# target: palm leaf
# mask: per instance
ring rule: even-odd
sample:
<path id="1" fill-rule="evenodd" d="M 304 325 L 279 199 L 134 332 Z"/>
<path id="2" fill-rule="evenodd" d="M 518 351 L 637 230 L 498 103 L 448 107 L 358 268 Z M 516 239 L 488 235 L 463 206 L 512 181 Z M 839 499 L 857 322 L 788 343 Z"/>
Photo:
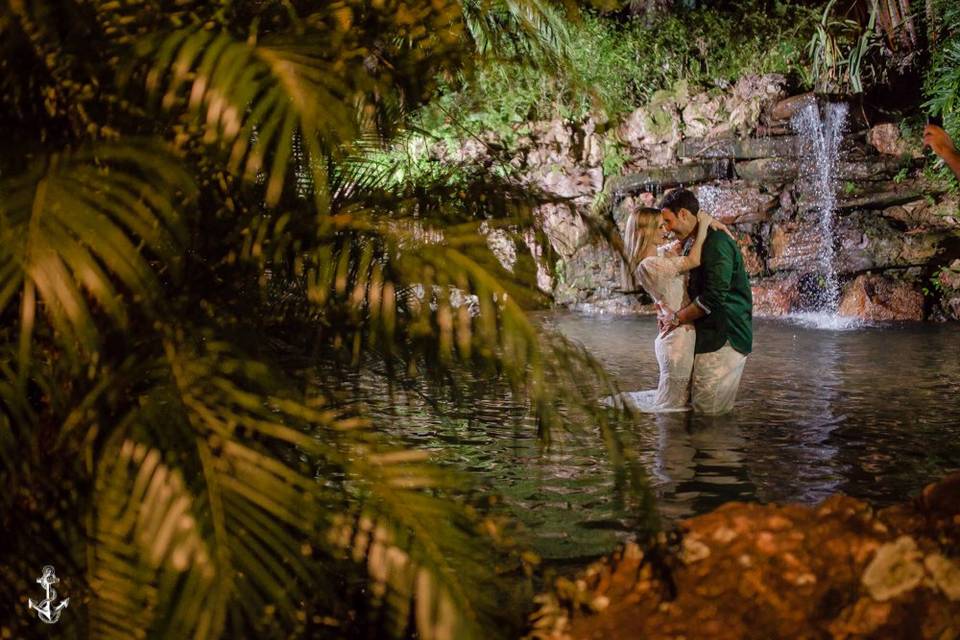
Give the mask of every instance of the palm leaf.
<path id="1" fill-rule="evenodd" d="M 0 182 L 0 313 L 15 302 L 18 291 L 21 314 L 21 366 L 25 363 L 38 307 L 69 352 L 95 352 L 98 346 L 97 309 L 121 327 L 127 324 L 131 303 L 149 312 L 160 293 L 159 269 L 176 273 L 186 236 L 178 207 L 193 196 L 192 182 L 175 160 L 154 143 L 101 145 L 40 159 L 25 173 Z"/>
<path id="2" fill-rule="evenodd" d="M 95 602 L 90 625 L 105 637 L 127 637 L 134 619 L 152 637 L 218 637 L 225 628 L 258 629 L 264 633 L 297 628 L 295 614 L 320 583 L 319 593 L 336 593 L 338 563 L 316 564 L 310 557 L 331 557 L 357 564 L 368 573 L 377 608 L 382 608 L 395 635 L 401 636 L 417 602 L 416 629 L 424 638 L 476 637 L 492 606 L 478 606 L 473 579 L 491 579 L 480 563 L 450 565 L 449 555 L 469 549 L 477 559 L 485 554 L 455 502 L 435 494 L 452 485 L 450 475 L 425 462 L 424 455 L 383 446 L 362 420 L 324 406 L 319 400 L 299 400 L 281 391 L 268 367 L 235 356 L 227 345 L 208 338 L 201 352 L 172 334 L 166 341 L 164 360 L 153 368 L 156 385 L 116 427 L 111 441 L 92 458 L 104 460 L 97 472 L 96 544 L 90 570 Z M 354 506 L 346 505 L 340 492 L 310 476 L 309 469 L 316 464 L 327 474 L 342 477 Z M 358 530 L 341 544 L 346 522 L 369 529 L 365 535 Z M 310 466 L 296 460 L 304 455 L 314 462 Z M 325 521 L 333 526 L 322 536 Z M 168 382 L 162 373 L 169 366 Z"/>
<path id="3" fill-rule="evenodd" d="M 294 136 L 304 144 L 305 166 L 312 173 L 320 211 L 325 210 L 325 157 L 357 137 L 359 121 L 352 99 L 358 89 L 341 80 L 333 65 L 349 62 L 362 52 L 345 52 L 346 61 L 342 58 L 331 60 L 323 48 L 284 41 L 258 45 L 233 39 L 228 33 L 184 28 L 162 37 L 142 42 L 138 51 L 152 62 L 146 80 L 147 89 L 163 108 L 170 110 L 187 109 L 196 114 L 205 130 L 205 142 L 218 142 L 227 153 L 227 169 L 252 181 L 262 176 L 266 186 L 265 202 L 270 206 L 278 204 L 290 171 Z"/>

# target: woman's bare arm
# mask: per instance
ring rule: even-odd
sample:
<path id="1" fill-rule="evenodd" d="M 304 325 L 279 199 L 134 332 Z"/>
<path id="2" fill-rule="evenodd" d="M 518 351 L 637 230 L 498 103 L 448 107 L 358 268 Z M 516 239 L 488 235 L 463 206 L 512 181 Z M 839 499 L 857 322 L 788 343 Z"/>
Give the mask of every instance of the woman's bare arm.
<path id="1" fill-rule="evenodd" d="M 693 245 L 689 253 L 678 263 L 678 271 L 681 273 L 689 271 L 700 266 L 702 250 L 709 228 L 713 227 L 718 229 L 722 228 L 725 232 L 729 233 L 726 227 L 704 212 L 698 213 L 698 232 Z"/>

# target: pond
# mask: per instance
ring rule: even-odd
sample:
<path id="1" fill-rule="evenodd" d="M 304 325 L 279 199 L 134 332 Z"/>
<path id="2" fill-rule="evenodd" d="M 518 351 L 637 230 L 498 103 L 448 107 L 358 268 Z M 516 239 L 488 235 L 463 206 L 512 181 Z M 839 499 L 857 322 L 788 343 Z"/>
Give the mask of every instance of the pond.
<path id="1" fill-rule="evenodd" d="M 731 500 L 815 503 L 837 491 L 885 505 L 904 500 L 927 483 L 960 466 L 960 325 L 868 326 L 845 330 L 822 330 L 783 320 L 756 320 L 755 351 L 748 361 L 734 414 L 712 419 L 681 414 L 642 415 L 622 428 L 645 469 L 662 523 L 666 524 L 713 509 Z M 575 562 L 606 552 L 637 529 L 637 500 L 623 492 L 600 439 L 561 444 L 545 454 L 539 450 L 535 431 L 504 419 L 508 403 L 477 402 L 463 415 L 442 425 L 410 420 L 403 436 L 417 445 L 438 451 L 453 466 L 468 472 L 482 485 L 502 496 L 507 510 L 520 521 L 533 548 L 553 562 Z M 547 323 L 588 348 L 606 367 L 623 390 L 653 389 L 659 375 L 652 346 L 657 326 L 653 317 L 551 315 Z"/>

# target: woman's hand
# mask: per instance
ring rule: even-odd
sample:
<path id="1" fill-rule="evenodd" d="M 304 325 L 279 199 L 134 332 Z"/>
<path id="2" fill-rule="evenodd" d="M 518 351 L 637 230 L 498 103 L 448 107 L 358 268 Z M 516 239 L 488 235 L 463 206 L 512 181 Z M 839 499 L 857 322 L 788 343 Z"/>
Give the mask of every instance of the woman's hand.
<path id="1" fill-rule="evenodd" d="M 666 303 L 660 302 L 656 302 L 658 325 L 659 334 L 664 335 L 668 334 L 678 326 L 677 312 L 671 309 Z"/>
<path id="2" fill-rule="evenodd" d="M 732 240 L 736 241 L 736 238 L 727 226 L 716 219 L 712 216 L 702 211 L 698 213 L 698 222 L 705 224 L 711 228 L 722 231 L 728 235 Z"/>

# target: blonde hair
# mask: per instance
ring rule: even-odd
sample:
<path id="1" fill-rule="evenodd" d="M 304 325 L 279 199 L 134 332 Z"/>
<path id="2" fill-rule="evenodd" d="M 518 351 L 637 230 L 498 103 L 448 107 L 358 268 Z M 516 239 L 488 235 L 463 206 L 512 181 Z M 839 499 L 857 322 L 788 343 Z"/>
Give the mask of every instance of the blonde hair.
<path id="1" fill-rule="evenodd" d="M 657 240 L 656 231 L 660 225 L 659 210 L 647 207 L 641 207 L 631 212 L 627 220 L 624 236 L 624 255 L 626 262 L 621 265 L 621 278 L 624 288 L 636 288 L 635 273 L 644 255 L 648 254 L 651 247 Z"/>

